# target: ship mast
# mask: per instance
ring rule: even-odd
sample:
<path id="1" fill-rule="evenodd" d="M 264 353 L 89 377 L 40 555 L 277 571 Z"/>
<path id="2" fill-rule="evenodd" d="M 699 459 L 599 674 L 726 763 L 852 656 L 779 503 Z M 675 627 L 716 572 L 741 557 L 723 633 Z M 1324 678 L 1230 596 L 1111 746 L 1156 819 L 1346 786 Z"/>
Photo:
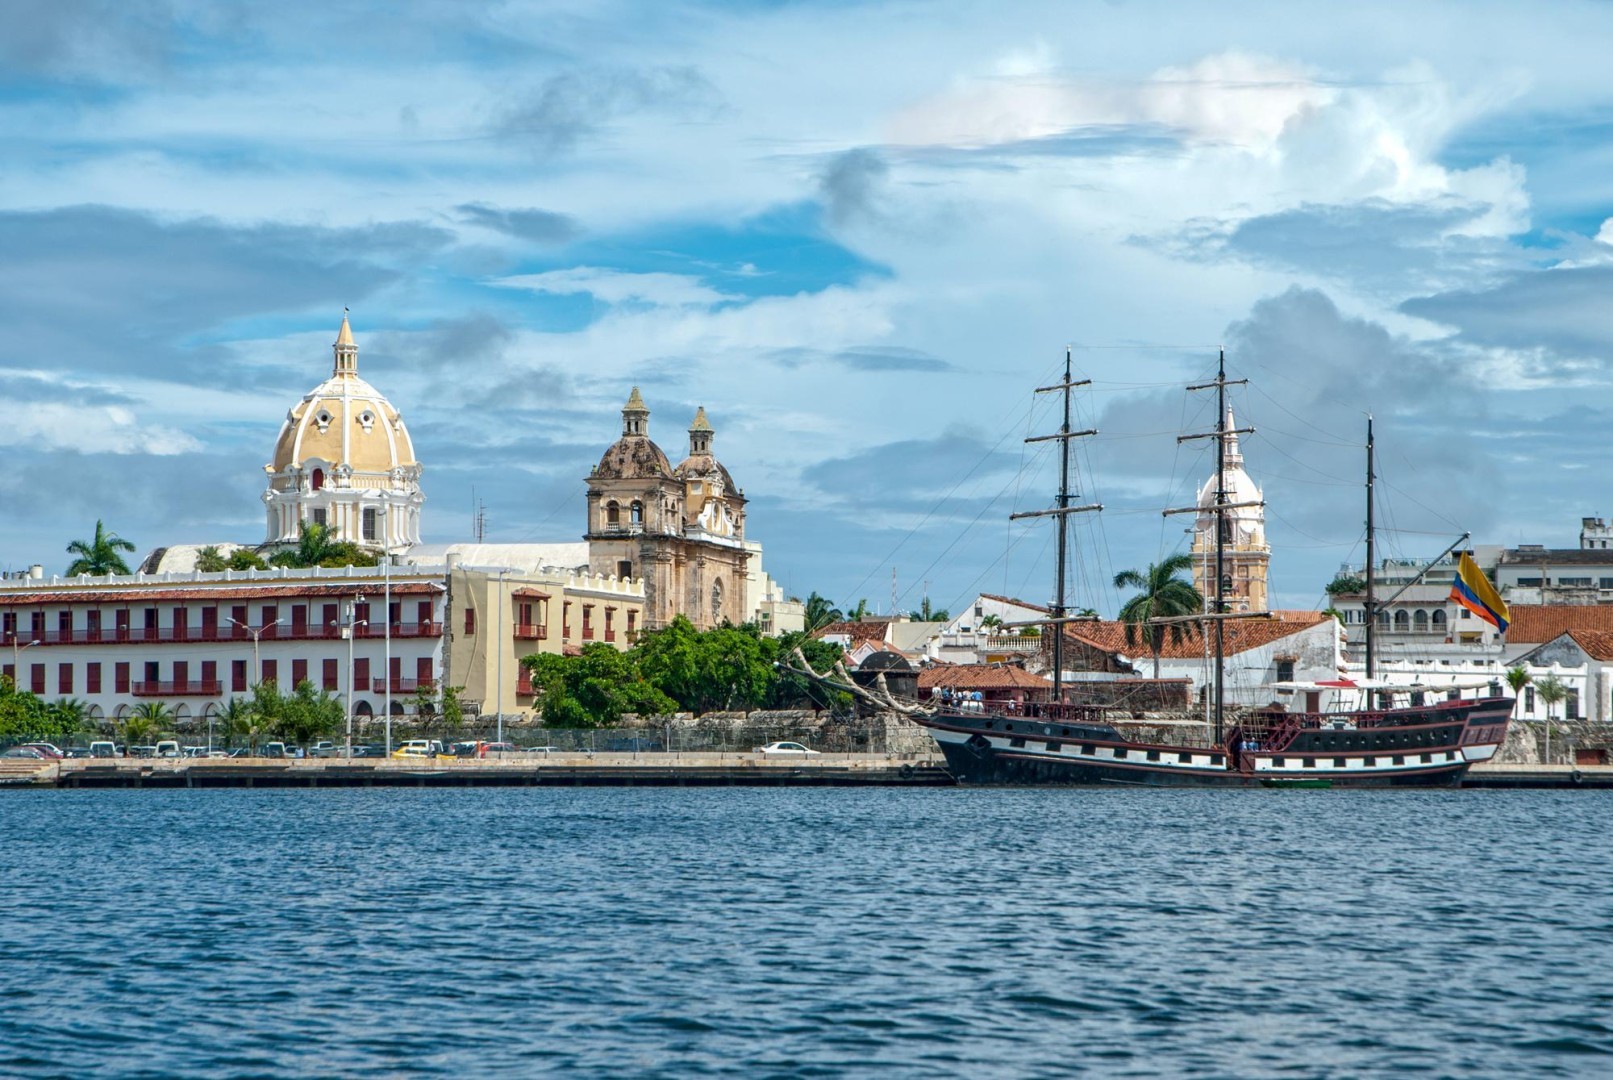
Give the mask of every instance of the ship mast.
<path id="1" fill-rule="evenodd" d="M 1374 578 L 1375 548 L 1374 503 L 1374 488 L 1375 474 L 1373 420 L 1369 413 L 1367 421 L 1366 458 L 1366 491 L 1365 550 L 1366 564 L 1364 614 L 1365 618 L 1365 670 L 1367 680 L 1375 678 L 1375 632 L 1376 622 Z"/>
<path id="2" fill-rule="evenodd" d="M 1057 434 L 1026 438 L 1026 444 L 1058 440 L 1060 444 L 1060 482 L 1055 509 L 1010 514 L 1010 520 L 1054 515 L 1058 521 L 1055 593 L 1049 624 L 1054 634 L 1052 649 L 1053 671 L 1053 692 L 1056 703 L 1063 701 L 1063 626 L 1068 622 L 1066 588 L 1068 544 L 1068 515 L 1101 510 L 1101 504 L 1070 506 L 1070 440 L 1097 434 L 1097 429 L 1071 431 L 1071 389 L 1090 385 L 1091 379 L 1073 381 L 1072 350 L 1067 346 L 1062 380 L 1059 384 L 1037 388 L 1035 393 L 1062 392 L 1062 424 Z"/>
<path id="3" fill-rule="evenodd" d="M 1225 565 L 1225 545 L 1227 537 L 1227 512 L 1239 508 L 1264 506 L 1262 501 L 1229 503 L 1226 482 L 1226 444 L 1229 437 L 1241 434 L 1254 434 L 1254 428 L 1232 428 L 1227 425 L 1226 390 L 1227 386 L 1247 384 L 1247 379 L 1230 380 L 1226 378 L 1224 348 L 1218 353 L 1218 368 L 1215 380 L 1187 387 L 1189 391 L 1216 390 L 1217 416 L 1215 431 L 1179 436 L 1178 443 L 1207 438 L 1216 439 L 1216 484 L 1213 507 L 1215 534 L 1215 581 L 1206 583 L 1212 594 L 1212 613 L 1191 618 L 1214 623 L 1215 658 L 1212 705 L 1215 743 L 1220 746 L 1224 739 L 1224 717 L 1225 695 L 1224 664 L 1225 647 L 1224 622 L 1228 617 L 1227 600 L 1232 584 Z M 1166 515 L 1201 511 L 1201 506 L 1165 510 Z"/>

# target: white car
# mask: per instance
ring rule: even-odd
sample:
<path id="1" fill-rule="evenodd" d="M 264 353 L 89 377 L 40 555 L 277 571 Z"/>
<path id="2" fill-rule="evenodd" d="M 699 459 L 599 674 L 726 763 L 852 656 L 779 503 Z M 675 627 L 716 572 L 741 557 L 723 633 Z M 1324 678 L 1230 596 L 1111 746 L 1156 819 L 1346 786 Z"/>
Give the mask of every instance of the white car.
<path id="1" fill-rule="evenodd" d="M 821 753 L 797 742 L 786 742 L 775 742 L 755 749 L 755 752 L 767 755 L 778 755 L 817 756 Z"/>

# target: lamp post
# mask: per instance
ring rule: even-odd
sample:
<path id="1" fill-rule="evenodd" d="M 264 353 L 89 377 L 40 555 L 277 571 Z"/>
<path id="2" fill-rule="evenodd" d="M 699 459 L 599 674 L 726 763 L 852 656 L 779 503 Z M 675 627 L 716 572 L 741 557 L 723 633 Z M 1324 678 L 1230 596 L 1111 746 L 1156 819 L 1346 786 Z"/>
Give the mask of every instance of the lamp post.
<path id="1" fill-rule="evenodd" d="M 259 640 L 262 634 L 268 630 L 281 624 L 284 620 L 278 619 L 255 628 L 232 618 L 228 620 L 252 635 L 254 651 L 253 657 L 254 685 L 261 684 L 262 680 L 261 664 L 259 654 Z"/>
<path id="2" fill-rule="evenodd" d="M 498 586 L 498 604 L 495 631 L 495 641 L 498 650 L 496 664 L 496 687 L 497 717 L 496 724 L 497 736 L 496 740 L 500 745 L 499 755 L 502 756 L 502 709 L 504 685 L 502 679 L 502 661 L 505 648 L 505 629 L 503 621 L 504 599 L 504 577 L 510 568 L 504 567 L 497 570 Z"/>
<path id="3" fill-rule="evenodd" d="M 384 645 L 383 673 L 385 681 L 384 703 L 385 721 L 385 755 L 390 759 L 392 751 L 392 684 L 390 666 L 390 629 L 391 625 L 390 590 L 390 570 L 392 555 L 390 548 L 390 507 L 384 504 L 382 513 L 383 541 L 384 592 L 383 611 Z"/>
<path id="4" fill-rule="evenodd" d="M 13 633 L 12 642 L 14 655 L 13 672 L 13 690 L 20 690 L 21 685 L 20 652 L 24 649 L 42 644 L 39 639 L 30 640 L 26 645 L 19 645 L 19 638 Z"/>
<path id="5" fill-rule="evenodd" d="M 357 626 L 368 626 L 368 620 L 359 620 L 355 618 L 357 605 L 363 601 L 363 594 L 355 594 L 354 599 L 348 603 L 347 617 L 344 629 L 349 646 L 348 669 L 348 689 L 346 705 L 346 739 L 345 756 L 350 761 L 352 757 L 352 739 L 356 688 L 354 676 L 354 644 Z"/>

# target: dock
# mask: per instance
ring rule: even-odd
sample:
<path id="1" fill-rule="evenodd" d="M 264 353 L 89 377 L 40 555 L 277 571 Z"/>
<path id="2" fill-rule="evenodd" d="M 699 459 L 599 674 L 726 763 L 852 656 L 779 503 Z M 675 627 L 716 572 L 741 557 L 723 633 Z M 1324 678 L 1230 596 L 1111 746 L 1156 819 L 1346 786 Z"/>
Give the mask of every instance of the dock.
<path id="1" fill-rule="evenodd" d="M 537 759 L 517 753 L 502 759 L 434 759 L 72 759 L 41 764 L 9 762 L 0 775 L 0 787 L 91 789 L 122 788 L 526 787 L 536 786 L 639 787 L 936 787 L 956 784 L 937 758 L 927 755 L 825 754 L 806 759 L 785 760 L 753 754 L 691 753 L 600 754 L 551 755 Z"/>

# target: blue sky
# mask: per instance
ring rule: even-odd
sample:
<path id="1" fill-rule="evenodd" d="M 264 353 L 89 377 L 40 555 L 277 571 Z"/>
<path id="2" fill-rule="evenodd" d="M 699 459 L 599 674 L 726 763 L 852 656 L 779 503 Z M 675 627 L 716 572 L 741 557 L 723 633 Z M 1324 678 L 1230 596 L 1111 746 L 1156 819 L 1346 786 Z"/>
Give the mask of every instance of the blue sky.
<path id="1" fill-rule="evenodd" d="M 340 309 L 351 306 L 363 373 L 403 409 L 425 469 L 428 540 L 467 538 L 475 490 L 496 540 L 573 540 L 582 532 L 584 476 L 619 431 L 621 402 L 639 384 L 652 411 L 651 432 L 676 459 L 696 406 L 708 408 L 719 454 L 746 492 L 768 569 L 793 592 L 891 604 L 954 606 L 979 589 L 1046 599 L 1051 530 L 1006 515 L 1050 504 L 1052 452 L 1021 441 L 1055 422 L 1029 389 L 1052 380 L 1067 343 L 1094 388 L 1077 403 L 1081 421 L 1102 431 L 1078 455 L 1082 491 L 1109 508 L 1077 525 L 1079 602 L 1114 610 L 1113 574 L 1185 548 L 1182 521 L 1157 512 L 1188 501 L 1210 465 L 1206 448 L 1174 437 L 1213 422 L 1206 400 L 1183 393 L 1228 348 L 1250 472 L 1266 487 L 1276 602 L 1311 608 L 1339 564 L 1361 558 L 1360 440 L 1366 412 L 1377 416 L 1391 553 L 1434 554 L 1464 529 L 1479 542 L 1574 544 L 1579 516 L 1613 513 L 1602 432 L 1612 429 L 1613 81 L 1601 54 L 1613 34 L 1613 5 L 1586 2 L 1401 4 L 977 3 L 239 3 L 18 0 L 0 44 L 0 395 L 0 566 L 65 566 L 64 546 L 102 519 L 145 549 L 167 543 L 260 540 L 262 470 L 286 408 L 326 374 Z"/>

